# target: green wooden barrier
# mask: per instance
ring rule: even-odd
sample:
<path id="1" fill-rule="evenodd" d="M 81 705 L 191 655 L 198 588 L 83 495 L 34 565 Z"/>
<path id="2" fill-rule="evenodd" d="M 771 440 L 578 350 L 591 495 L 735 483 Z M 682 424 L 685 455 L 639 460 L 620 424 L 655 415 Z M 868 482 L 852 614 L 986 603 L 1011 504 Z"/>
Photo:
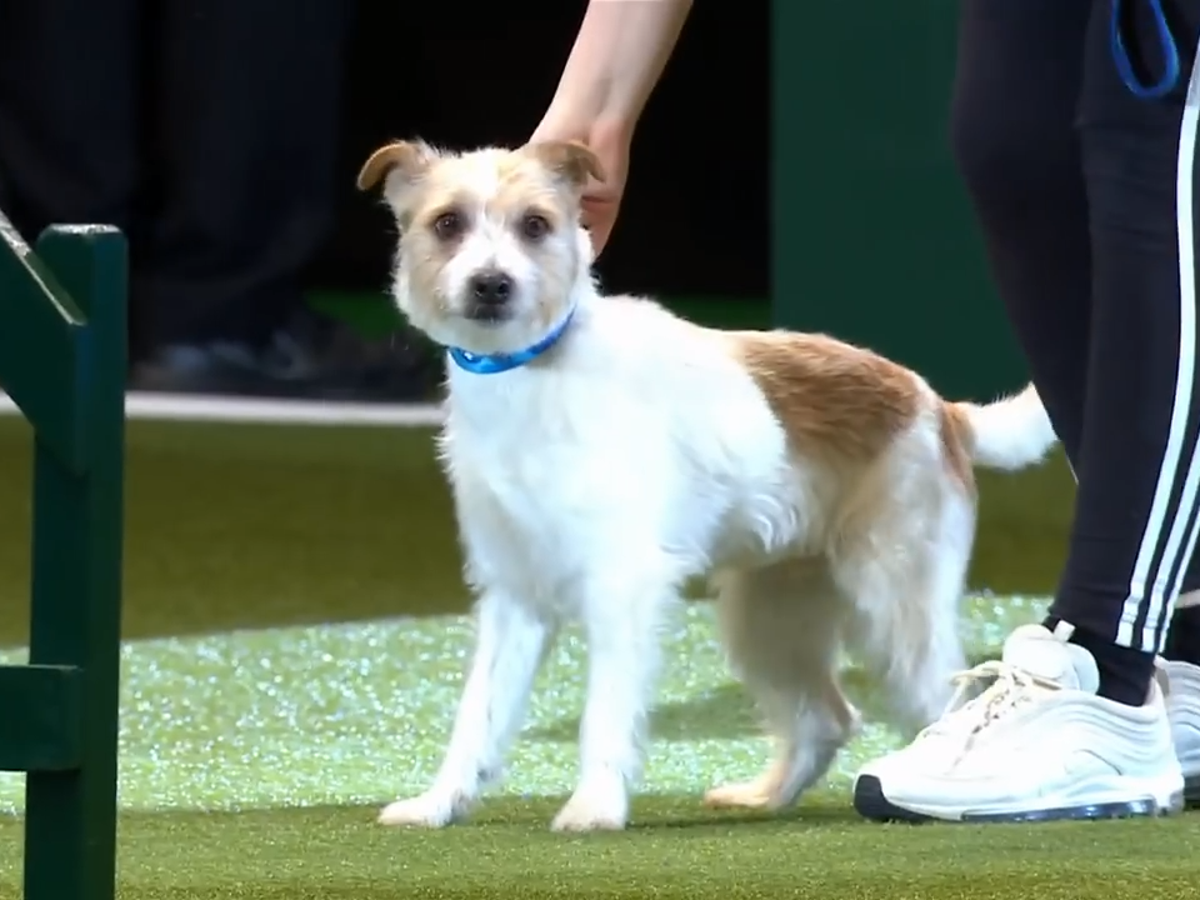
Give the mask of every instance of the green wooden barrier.
<path id="1" fill-rule="evenodd" d="M 26 772 L 25 900 L 111 900 L 114 894 L 123 481 L 124 395 L 126 364 L 126 242 L 118 230 L 102 226 L 65 226 L 48 229 L 32 251 L 0 214 L 0 383 L 33 427 L 35 446 L 33 477 L 33 566 L 29 665 L 0 667 L 0 770 Z"/>
<path id="2" fill-rule="evenodd" d="M 877 0 L 864 4 L 818 3 L 774 0 L 772 17 L 773 91 L 773 301 L 775 318 L 781 326 L 824 331 L 868 346 L 916 368 L 938 389 L 953 396 L 985 398 L 1023 384 L 1027 373 L 985 269 L 980 239 L 951 156 L 948 125 L 959 0 Z"/>

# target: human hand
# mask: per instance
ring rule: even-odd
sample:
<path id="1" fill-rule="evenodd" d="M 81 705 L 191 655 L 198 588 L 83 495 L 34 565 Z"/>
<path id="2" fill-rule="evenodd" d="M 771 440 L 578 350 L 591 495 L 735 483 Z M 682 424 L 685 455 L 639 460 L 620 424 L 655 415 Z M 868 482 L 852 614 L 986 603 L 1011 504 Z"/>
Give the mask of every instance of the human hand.
<path id="1" fill-rule="evenodd" d="M 550 110 L 532 134 L 530 141 L 577 141 L 584 144 L 596 155 L 604 175 L 603 182 L 589 178 L 582 196 L 582 219 L 584 227 L 588 229 L 597 258 L 607 244 L 618 214 L 628 173 L 631 132 L 622 122 L 599 120 L 592 121 L 578 120 Z"/>

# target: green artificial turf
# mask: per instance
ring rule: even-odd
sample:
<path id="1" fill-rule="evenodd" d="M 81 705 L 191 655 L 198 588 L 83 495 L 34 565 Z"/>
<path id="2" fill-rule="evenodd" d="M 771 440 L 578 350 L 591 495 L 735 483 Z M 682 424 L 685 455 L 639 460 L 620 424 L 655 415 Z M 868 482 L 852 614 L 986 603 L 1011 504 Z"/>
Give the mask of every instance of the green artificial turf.
<path id="1" fill-rule="evenodd" d="M 268 808 L 373 803 L 418 791 L 433 775 L 447 736 L 471 642 L 470 622 L 463 617 L 445 616 L 252 630 L 128 642 L 123 651 L 120 796 L 123 808 L 140 810 Z M 710 604 L 689 604 L 663 636 L 666 664 L 651 729 L 657 736 L 647 767 L 645 789 L 666 794 L 701 792 L 711 780 L 745 779 L 756 773 L 765 759 L 753 711 L 727 671 L 716 637 Z M 503 789 L 512 794 L 551 796 L 570 791 L 585 678 L 583 650 L 576 633 L 569 630 L 541 673 L 519 757 Z M 963 626 L 966 643 L 977 657 L 991 652 L 1014 626 L 1040 617 L 1042 604 L 1034 599 L 971 597 Z M 833 772 L 831 783 L 844 789 L 861 762 L 897 745 L 898 736 L 877 722 L 870 723 Z M 873 718 L 880 712 L 878 699 L 861 670 L 846 673 L 850 695 Z M 18 777 L 0 775 L 0 811 L 16 809 L 21 801 Z M 23 652 L 0 650 L 0 663 L 23 662 Z"/>
<path id="2" fill-rule="evenodd" d="M 859 821 L 847 806 L 848 781 L 859 762 L 900 742 L 899 736 L 874 720 L 839 762 L 825 785 L 783 816 L 714 813 L 700 808 L 699 795 L 711 782 L 752 775 L 767 757 L 751 708 L 721 662 L 708 604 L 688 606 L 665 637 L 666 672 L 652 726 L 656 739 L 630 831 L 619 835 L 564 836 L 548 833 L 547 825 L 572 782 L 584 659 L 577 636 L 569 635 L 540 677 L 528 725 L 512 756 L 510 778 L 487 798 L 470 823 L 439 832 L 382 829 L 372 823 L 379 804 L 427 785 L 442 751 L 470 639 L 469 624 L 460 617 L 396 618 L 331 626 L 264 629 L 130 642 L 124 653 L 119 896 L 125 900 L 458 897 L 667 897 L 674 898 L 871 897 L 977 898 L 1143 896 L 1185 898 L 1195 888 L 1191 849 L 1200 835 L 1200 815 L 1172 820 L 1020 826 L 878 826 Z M 1040 615 L 1039 601 L 977 596 L 968 601 L 963 632 L 974 657 L 988 655 L 1011 626 Z M 0 897 L 17 897 L 21 835 L 20 820 L 0 815 Z M 869 681 L 852 666 L 845 672 L 851 695 L 873 717 L 881 711 Z M 0 808 L 19 809 L 19 778 L 0 779 Z M 20 661 L 20 651 L 8 651 L 1 661 Z"/>
<path id="3" fill-rule="evenodd" d="M 675 900 L 778 900 L 784 898 L 871 900 L 1107 900 L 1111 898 L 1182 899 L 1195 897 L 1195 847 L 1200 839 L 1200 815 L 1168 820 L 1009 826 L 873 826 L 856 821 L 840 797 L 826 797 L 780 819 L 704 813 L 689 799 L 654 799 L 636 804 L 636 814 L 646 824 L 617 835 L 562 836 L 548 833 L 543 825 L 555 809 L 552 801 L 504 801 L 485 810 L 474 824 L 431 833 L 384 830 L 371 826 L 372 810 L 348 808 L 218 814 L 128 815 L 121 821 L 121 900 L 416 900 L 435 898 L 538 900 L 542 898 L 671 898 Z M 15 827 L 0 825 L 0 847 L 14 846 Z M 0 874 L 0 897 L 16 897 L 13 881 Z"/>

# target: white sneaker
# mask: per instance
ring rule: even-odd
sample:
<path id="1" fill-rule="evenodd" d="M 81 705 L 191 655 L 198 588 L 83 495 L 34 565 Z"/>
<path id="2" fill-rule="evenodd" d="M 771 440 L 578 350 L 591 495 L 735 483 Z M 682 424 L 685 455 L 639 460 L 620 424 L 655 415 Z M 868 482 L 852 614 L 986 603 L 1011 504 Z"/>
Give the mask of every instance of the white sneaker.
<path id="1" fill-rule="evenodd" d="M 1093 656 L 1036 624 L 1016 629 L 1005 643 L 1002 661 L 987 662 L 955 678 L 960 688 L 941 719 L 921 732 L 909 746 L 866 765 L 855 780 L 854 803 L 859 814 L 874 820 L 1024 821 L 1164 814 L 1182 808 L 1183 776 L 1174 749 L 1162 691 L 1156 678 L 1143 707 L 1131 707 L 1096 696 L 1099 679 Z"/>
<path id="2" fill-rule="evenodd" d="M 1176 755 L 1180 763 L 1185 781 L 1185 799 L 1191 804 L 1200 803 L 1200 666 L 1174 661 L 1161 661 L 1160 666 L 1167 678 L 1168 684 L 1166 707 Z"/>

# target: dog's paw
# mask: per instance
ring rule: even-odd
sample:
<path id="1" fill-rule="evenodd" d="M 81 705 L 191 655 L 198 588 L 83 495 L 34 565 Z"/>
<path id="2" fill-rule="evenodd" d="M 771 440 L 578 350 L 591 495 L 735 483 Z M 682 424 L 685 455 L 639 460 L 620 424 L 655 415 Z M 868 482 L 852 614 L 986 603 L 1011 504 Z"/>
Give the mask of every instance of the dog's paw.
<path id="1" fill-rule="evenodd" d="M 761 779 L 752 781 L 722 785 L 708 790 L 704 796 L 704 805 L 714 808 L 741 809 L 770 809 L 775 805 L 768 785 Z"/>
<path id="2" fill-rule="evenodd" d="M 452 823 L 456 816 L 455 804 L 451 800 L 430 794 L 425 794 L 420 796 L 391 803 L 380 812 L 377 819 L 378 824 L 389 826 L 402 826 L 428 828 L 440 828 Z"/>
<path id="3" fill-rule="evenodd" d="M 628 817 L 628 801 L 623 792 L 612 793 L 586 790 L 581 788 L 575 792 L 554 819 L 551 827 L 553 831 L 562 832 L 616 831 L 625 829 Z"/>

